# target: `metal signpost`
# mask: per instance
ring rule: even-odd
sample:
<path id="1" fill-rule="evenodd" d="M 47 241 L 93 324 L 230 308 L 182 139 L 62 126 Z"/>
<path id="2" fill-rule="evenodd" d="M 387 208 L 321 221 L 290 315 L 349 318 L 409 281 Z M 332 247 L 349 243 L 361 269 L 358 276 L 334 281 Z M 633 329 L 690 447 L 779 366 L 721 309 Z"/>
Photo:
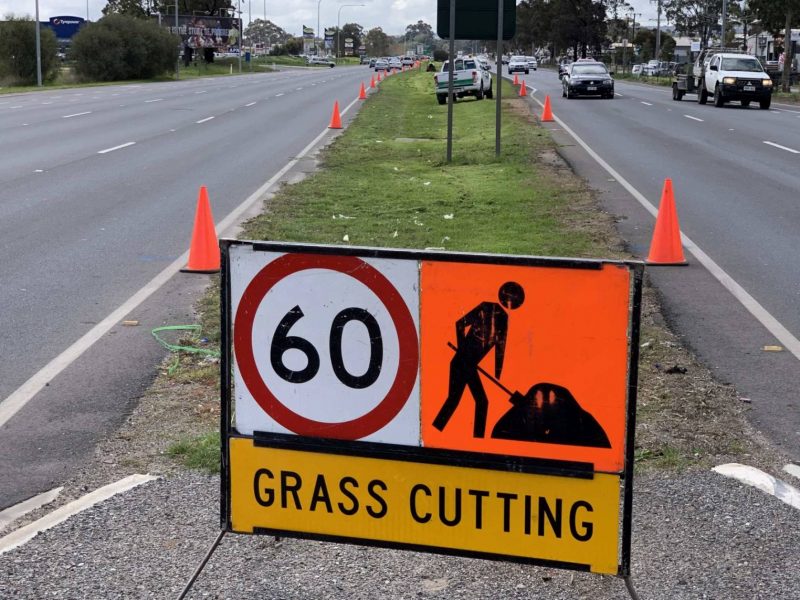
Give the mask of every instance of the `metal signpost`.
<path id="1" fill-rule="evenodd" d="M 632 488 L 639 327 L 643 266 L 639 262 L 490 255 L 222 240 L 221 481 L 220 512 L 221 532 L 193 577 L 193 582 L 225 533 L 279 535 L 527 563 L 620 576 L 635 598 L 630 579 Z"/>

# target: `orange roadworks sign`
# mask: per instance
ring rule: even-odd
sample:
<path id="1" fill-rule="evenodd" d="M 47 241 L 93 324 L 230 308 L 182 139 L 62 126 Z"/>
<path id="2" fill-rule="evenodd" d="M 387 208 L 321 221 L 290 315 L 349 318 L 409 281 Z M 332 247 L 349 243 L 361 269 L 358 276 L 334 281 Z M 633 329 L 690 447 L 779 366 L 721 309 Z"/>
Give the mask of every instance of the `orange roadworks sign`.
<path id="1" fill-rule="evenodd" d="M 263 446 L 246 437 L 230 439 L 231 487 L 231 528 L 233 532 L 294 535 L 313 534 L 334 540 L 369 543 L 411 549 L 422 549 L 487 558 L 502 558 L 553 563 L 613 575 L 618 574 L 619 476 L 599 473 L 585 477 L 564 477 L 479 468 L 415 462 L 411 459 L 391 459 L 328 453 L 332 448 L 309 451 L 280 447 L 280 439 L 263 440 Z"/>
<path id="2" fill-rule="evenodd" d="M 628 384 L 628 362 L 631 274 L 626 266 L 607 264 L 596 270 L 562 268 L 423 261 L 421 265 L 421 414 L 423 446 L 477 452 L 590 463 L 596 471 L 622 473 L 625 461 L 625 432 Z"/>

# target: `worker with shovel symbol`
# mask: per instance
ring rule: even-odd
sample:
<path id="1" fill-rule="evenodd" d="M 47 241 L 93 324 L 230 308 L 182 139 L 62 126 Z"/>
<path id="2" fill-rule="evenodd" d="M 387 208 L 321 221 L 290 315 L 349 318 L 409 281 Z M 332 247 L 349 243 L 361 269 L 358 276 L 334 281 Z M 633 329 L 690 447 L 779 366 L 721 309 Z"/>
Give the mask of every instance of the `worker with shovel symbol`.
<path id="1" fill-rule="evenodd" d="M 450 366 L 448 396 L 435 419 L 432 425 L 442 432 L 458 406 L 466 387 L 468 387 L 475 403 L 475 414 L 473 430 L 473 437 L 483 438 L 485 433 L 488 405 L 488 400 L 479 376 L 479 364 L 493 347 L 495 351 L 495 378 L 499 379 L 502 371 L 508 324 L 508 315 L 505 309 L 514 310 L 524 303 L 524 290 L 517 282 L 506 282 L 500 288 L 498 293 L 500 304 L 492 302 L 482 302 L 456 322 L 457 347 Z"/>

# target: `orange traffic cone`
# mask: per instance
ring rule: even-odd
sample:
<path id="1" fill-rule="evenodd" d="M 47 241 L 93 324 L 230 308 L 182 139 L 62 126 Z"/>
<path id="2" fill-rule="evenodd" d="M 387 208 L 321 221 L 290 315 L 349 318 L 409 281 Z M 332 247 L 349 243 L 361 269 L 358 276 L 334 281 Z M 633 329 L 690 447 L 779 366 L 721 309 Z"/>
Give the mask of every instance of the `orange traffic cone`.
<path id="1" fill-rule="evenodd" d="M 380 71 L 377 74 L 377 81 L 380 82 L 382 81 L 382 75 Z"/>
<path id="2" fill-rule="evenodd" d="M 339 109 L 338 101 L 335 101 L 332 114 L 331 120 L 328 128 L 335 129 L 341 129 L 342 127 Z"/>
<path id="3" fill-rule="evenodd" d="M 182 272 L 211 273 L 220 272 L 220 254 L 218 242 L 206 186 L 201 186 L 199 193 L 187 267 L 181 269 Z"/>
<path id="4" fill-rule="evenodd" d="M 650 265 L 688 265 L 683 253 L 678 218 L 675 205 L 671 179 L 667 178 L 664 183 L 663 191 L 650 248 L 649 254 L 646 263 Z"/>
<path id="5" fill-rule="evenodd" d="M 358 99 L 361 100 L 366 100 L 367 98 L 365 87 L 363 82 L 361 82 L 361 84 Z"/>
<path id="6" fill-rule="evenodd" d="M 520 84 L 519 81 L 518 75 L 516 72 L 514 75 L 513 85 L 517 86 Z"/>
<path id="7" fill-rule="evenodd" d="M 376 87 L 375 77 L 376 76 L 372 75 L 370 83 L 370 88 L 373 89 Z"/>
<path id="8" fill-rule="evenodd" d="M 526 81 L 522 80 L 521 85 L 519 92 L 519 96 L 522 97 L 526 97 L 527 95 L 526 87 L 525 82 Z"/>
<path id="9" fill-rule="evenodd" d="M 542 115 L 540 120 L 543 122 L 550 122 L 554 121 L 552 113 L 551 104 L 549 95 L 546 95 Z"/>

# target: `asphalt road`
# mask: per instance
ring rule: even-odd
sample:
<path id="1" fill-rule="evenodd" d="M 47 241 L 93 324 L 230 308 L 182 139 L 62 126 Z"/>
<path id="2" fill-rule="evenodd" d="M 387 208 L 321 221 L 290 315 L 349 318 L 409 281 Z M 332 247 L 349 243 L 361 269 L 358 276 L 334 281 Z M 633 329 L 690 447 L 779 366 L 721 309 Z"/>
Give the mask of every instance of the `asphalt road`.
<path id="1" fill-rule="evenodd" d="M 561 85 L 554 71 L 540 70 L 525 77 L 527 87 L 540 102 L 549 94 L 554 114 L 654 205 L 658 207 L 665 178 L 672 178 L 681 230 L 796 338 L 800 338 L 800 266 L 798 262 L 800 213 L 796 190 L 800 189 L 800 107 L 773 105 L 771 111 L 732 103 L 723 108 L 697 104 L 693 95 L 673 102 L 669 88 L 616 81 L 616 99 L 583 98 L 568 100 L 561 95 Z M 693 350 L 752 405 L 751 417 L 755 425 L 794 458 L 800 458 L 800 389 L 796 386 L 798 359 L 789 352 L 767 352 L 764 347 L 782 344 L 690 255 L 690 267 L 650 267 L 647 272 L 665 298 L 667 314 Z M 654 220 L 617 181 L 595 163 L 558 122 L 548 124 L 568 161 L 597 188 L 609 209 L 620 217 L 620 228 L 634 255 L 647 257 Z"/>
<path id="2" fill-rule="evenodd" d="M 357 97 L 360 82 L 370 78 L 366 67 L 298 70 L 162 83 L 71 89 L 0 97 L 0 303 L 3 307 L 0 323 L 0 403 L 189 249 L 199 185 L 207 185 L 214 217 L 218 223 L 303 150 L 328 125 L 335 100 L 343 108 Z M 207 278 L 186 274 L 172 281 L 128 318 L 141 322 L 135 327 L 114 326 L 89 352 L 55 379 L 0 428 L 0 509 L 62 483 L 93 447 L 95 439 L 118 424 L 146 388 L 163 353 L 149 334 L 152 326 L 193 322 L 191 304 Z"/>

